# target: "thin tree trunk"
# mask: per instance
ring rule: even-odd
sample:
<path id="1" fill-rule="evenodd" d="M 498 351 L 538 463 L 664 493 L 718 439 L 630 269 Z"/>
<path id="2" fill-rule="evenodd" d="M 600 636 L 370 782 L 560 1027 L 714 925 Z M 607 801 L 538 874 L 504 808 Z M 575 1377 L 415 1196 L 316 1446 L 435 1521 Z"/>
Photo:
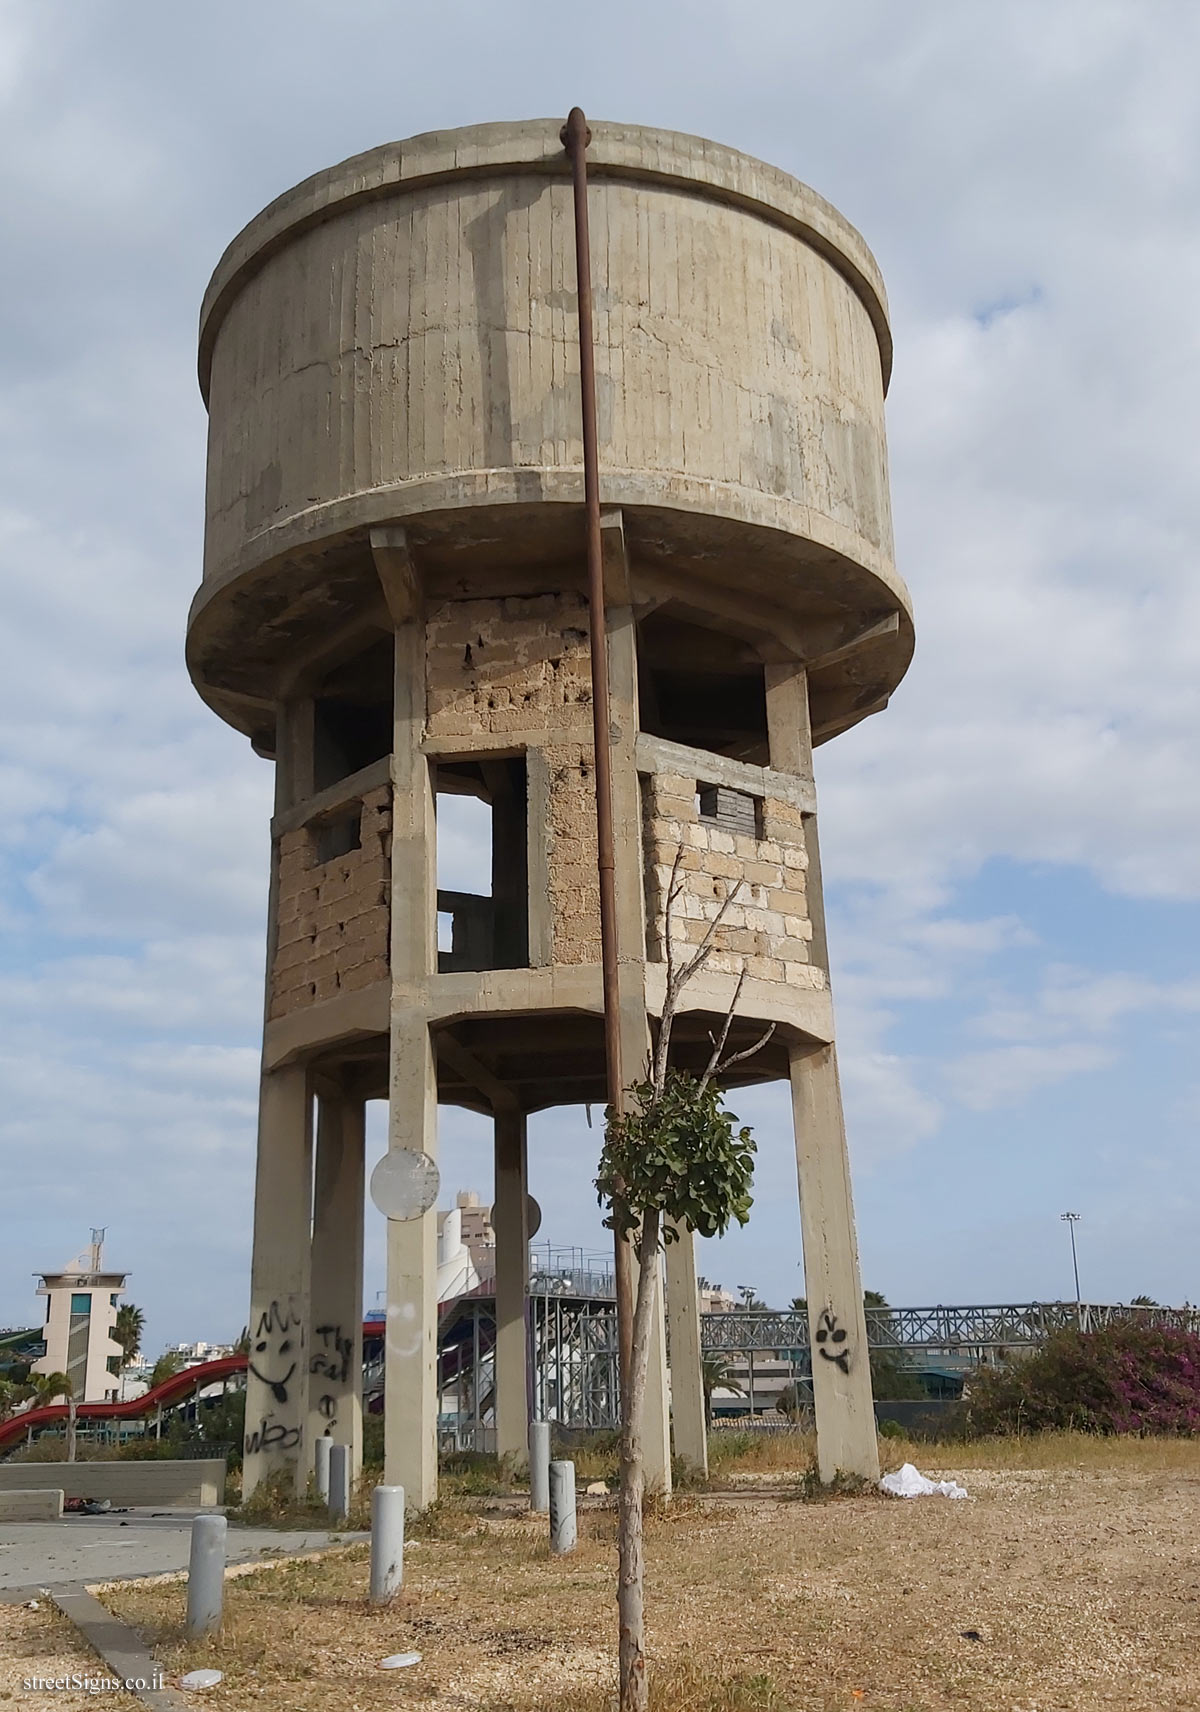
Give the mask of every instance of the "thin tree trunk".
<path id="1" fill-rule="evenodd" d="M 619 1570 L 618 1585 L 620 1712 L 648 1712 L 648 1684 L 645 1653 L 643 1514 L 645 1479 L 642 1442 L 642 1427 L 647 1376 L 651 1322 L 658 1282 L 658 1243 L 660 1215 L 654 1211 L 645 1215 L 638 1245 L 639 1273 L 633 1332 L 632 1363 L 623 1429 L 619 1510 Z"/>

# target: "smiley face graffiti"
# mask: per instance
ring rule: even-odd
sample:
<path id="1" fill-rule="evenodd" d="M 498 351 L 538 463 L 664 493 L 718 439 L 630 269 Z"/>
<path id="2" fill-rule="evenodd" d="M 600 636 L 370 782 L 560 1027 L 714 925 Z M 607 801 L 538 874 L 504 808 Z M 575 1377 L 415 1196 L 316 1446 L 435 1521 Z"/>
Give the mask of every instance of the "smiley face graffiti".
<path id="1" fill-rule="evenodd" d="M 297 1369 L 297 1361 L 293 1354 L 293 1338 L 302 1345 L 303 1341 L 299 1318 L 290 1307 L 282 1310 L 277 1301 L 272 1301 L 268 1309 L 260 1316 L 248 1368 L 249 1373 L 268 1387 L 277 1403 L 287 1403 L 289 1395 L 287 1387 Z M 263 1371 L 264 1356 L 274 1372 Z"/>
<path id="2" fill-rule="evenodd" d="M 823 1310 L 815 1336 L 819 1357 L 837 1365 L 844 1374 L 849 1373 L 850 1351 L 846 1344 L 848 1332 L 838 1324 L 837 1317 L 829 1310 Z"/>

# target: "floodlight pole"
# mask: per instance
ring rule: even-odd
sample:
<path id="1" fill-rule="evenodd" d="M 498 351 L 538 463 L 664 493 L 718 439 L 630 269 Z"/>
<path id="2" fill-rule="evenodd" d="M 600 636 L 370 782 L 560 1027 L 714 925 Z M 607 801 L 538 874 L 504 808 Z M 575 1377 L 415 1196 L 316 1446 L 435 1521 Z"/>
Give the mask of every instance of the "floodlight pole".
<path id="1" fill-rule="evenodd" d="M 1077 1322 L 1081 1331 L 1083 1327 L 1082 1306 L 1074 1226 L 1082 1216 L 1074 1212 L 1065 1212 L 1059 1216 L 1063 1222 L 1067 1222 L 1070 1235 L 1076 1297 L 1077 1313 Z"/>

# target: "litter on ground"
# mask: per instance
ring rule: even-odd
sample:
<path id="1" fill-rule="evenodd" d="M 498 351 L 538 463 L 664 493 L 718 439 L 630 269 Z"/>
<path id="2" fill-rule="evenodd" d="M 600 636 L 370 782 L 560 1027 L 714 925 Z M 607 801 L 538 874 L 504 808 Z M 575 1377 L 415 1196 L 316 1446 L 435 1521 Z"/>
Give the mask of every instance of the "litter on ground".
<path id="1" fill-rule="evenodd" d="M 951 1481 L 934 1482 L 924 1476 L 910 1463 L 905 1463 L 897 1472 L 886 1475 L 878 1482 L 882 1491 L 902 1499 L 936 1495 L 954 1499 L 964 1499 L 968 1497 L 966 1489 Z"/>

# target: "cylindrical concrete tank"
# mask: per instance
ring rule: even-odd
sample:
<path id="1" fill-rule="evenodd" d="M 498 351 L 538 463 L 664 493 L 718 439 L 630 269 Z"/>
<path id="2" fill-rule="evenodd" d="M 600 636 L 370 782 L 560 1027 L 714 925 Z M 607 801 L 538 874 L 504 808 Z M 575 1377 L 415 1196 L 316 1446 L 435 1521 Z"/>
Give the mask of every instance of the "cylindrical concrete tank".
<path id="1" fill-rule="evenodd" d="M 189 659 L 198 688 L 226 718 L 265 737 L 280 670 L 306 628 L 335 626 L 353 611 L 372 575 L 363 532 L 372 524 L 404 522 L 426 565 L 449 579 L 511 560 L 528 567 L 574 555 L 582 490 L 571 190 L 556 120 L 487 125 L 386 145 L 316 176 L 278 199 L 233 241 L 214 274 L 202 309 L 200 379 L 211 417 L 204 582 L 190 617 Z M 632 126 L 599 124 L 589 151 L 602 477 L 605 502 L 622 508 L 631 554 L 695 582 L 697 604 L 707 610 L 735 589 L 745 629 L 803 628 L 816 656 L 884 624 L 854 655 L 812 673 L 817 741 L 880 705 L 904 671 L 912 646 L 907 593 L 893 566 L 882 405 L 891 355 L 883 282 L 859 234 L 807 186 L 764 164 L 701 139 Z"/>

